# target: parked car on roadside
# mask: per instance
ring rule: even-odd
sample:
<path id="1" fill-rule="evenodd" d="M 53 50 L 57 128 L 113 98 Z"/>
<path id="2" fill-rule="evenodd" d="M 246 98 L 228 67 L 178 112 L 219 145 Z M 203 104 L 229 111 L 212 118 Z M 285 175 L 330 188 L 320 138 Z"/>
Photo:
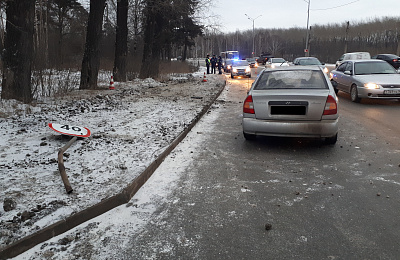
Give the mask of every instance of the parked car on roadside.
<path id="1" fill-rule="evenodd" d="M 236 76 L 241 76 L 250 78 L 251 76 L 251 69 L 248 62 L 245 60 L 240 60 L 232 63 L 231 74 L 231 78 L 233 78 Z"/>
<path id="2" fill-rule="evenodd" d="M 366 52 L 354 52 L 350 53 L 346 53 L 341 56 L 336 62 L 335 66 L 337 67 L 342 63 L 347 60 L 357 60 L 366 59 L 370 59 L 371 57 L 370 53 Z"/>
<path id="3" fill-rule="evenodd" d="M 395 69 L 399 69 L 400 65 L 400 57 L 396 55 L 392 54 L 379 54 L 372 57 L 370 58 L 375 59 L 383 60 L 385 61 L 392 65 Z"/>
<path id="4" fill-rule="evenodd" d="M 392 98 L 400 99 L 400 75 L 391 65 L 384 61 L 375 59 L 370 59 L 368 60 L 351 60 L 343 62 L 336 70 L 331 71 L 330 76 L 331 82 L 334 87 L 336 92 L 340 90 L 349 93 L 352 101 L 355 102 L 360 102 L 362 98 L 387 99 L 394 99 Z"/>
<path id="5" fill-rule="evenodd" d="M 248 140 L 261 136 L 302 137 L 323 138 L 327 144 L 335 144 L 337 140 L 339 115 L 338 114 L 338 100 L 333 87 L 330 82 L 326 74 L 317 66 L 286 66 L 273 69 L 266 69 L 262 71 L 253 84 L 243 104 L 243 115 L 242 124 L 244 137 Z"/>
<path id="6" fill-rule="evenodd" d="M 289 66 L 288 62 L 285 59 L 281 58 L 270 58 L 266 63 L 266 68 L 273 68 L 283 66 Z"/>
<path id="7" fill-rule="evenodd" d="M 328 73 L 328 69 L 326 68 L 325 64 L 320 62 L 318 58 L 314 57 L 298 57 L 293 61 L 293 65 L 310 66 L 317 66 L 321 68 L 326 73 Z"/>

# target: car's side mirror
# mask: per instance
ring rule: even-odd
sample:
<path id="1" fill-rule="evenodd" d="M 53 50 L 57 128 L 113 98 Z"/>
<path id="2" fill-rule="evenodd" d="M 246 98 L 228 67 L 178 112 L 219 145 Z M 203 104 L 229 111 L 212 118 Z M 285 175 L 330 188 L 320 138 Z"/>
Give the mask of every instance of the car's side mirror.
<path id="1" fill-rule="evenodd" d="M 321 65 L 325 65 L 325 63 L 321 63 Z"/>
<path id="2" fill-rule="evenodd" d="M 351 71 L 346 70 L 345 72 L 344 70 L 344 74 L 348 75 L 352 75 Z"/>

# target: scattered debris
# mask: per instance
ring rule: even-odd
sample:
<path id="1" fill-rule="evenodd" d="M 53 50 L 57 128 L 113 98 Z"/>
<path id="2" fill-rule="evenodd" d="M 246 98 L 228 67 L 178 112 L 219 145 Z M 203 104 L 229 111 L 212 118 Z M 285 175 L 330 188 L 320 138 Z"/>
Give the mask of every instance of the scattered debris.
<path id="1" fill-rule="evenodd" d="M 269 231 L 270 230 L 272 229 L 272 224 L 268 223 L 266 223 L 265 226 L 265 230 Z"/>

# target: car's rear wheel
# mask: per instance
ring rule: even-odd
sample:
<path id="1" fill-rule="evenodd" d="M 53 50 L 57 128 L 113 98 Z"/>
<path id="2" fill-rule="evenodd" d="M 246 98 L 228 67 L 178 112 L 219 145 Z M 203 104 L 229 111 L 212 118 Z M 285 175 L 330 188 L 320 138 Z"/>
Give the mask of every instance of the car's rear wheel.
<path id="1" fill-rule="evenodd" d="M 351 100 L 352 102 L 359 103 L 361 100 L 362 99 L 358 97 L 358 92 L 357 87 L 356 85 L 352 85 L 351 88 L 350 92 Z"/>
<path id="2" fill-rule="evenodd" d="M 330 145 L 334 145 L 337 141 L 337 139 L 338 135 L 336 134 L 335 136 L 331 137 L 329 137 L 325 138 L 325 144 Z"/>
<path id="3" fill-rule="evenodd" d="M 252 134 L 250 134 L 243 132 L 244 138 L 247 140 L 255 140 L 256 139 L 256 135 Z"/>

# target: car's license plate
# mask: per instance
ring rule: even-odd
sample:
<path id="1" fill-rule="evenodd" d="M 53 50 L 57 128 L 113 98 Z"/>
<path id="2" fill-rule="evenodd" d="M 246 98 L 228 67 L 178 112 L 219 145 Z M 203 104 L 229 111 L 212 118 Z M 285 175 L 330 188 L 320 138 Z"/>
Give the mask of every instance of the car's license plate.
<path id="1" fill-rule="evenodd" d="M 400 90 L 386 90 L 385 89 L 384 94 L 400 94 Z"/>

